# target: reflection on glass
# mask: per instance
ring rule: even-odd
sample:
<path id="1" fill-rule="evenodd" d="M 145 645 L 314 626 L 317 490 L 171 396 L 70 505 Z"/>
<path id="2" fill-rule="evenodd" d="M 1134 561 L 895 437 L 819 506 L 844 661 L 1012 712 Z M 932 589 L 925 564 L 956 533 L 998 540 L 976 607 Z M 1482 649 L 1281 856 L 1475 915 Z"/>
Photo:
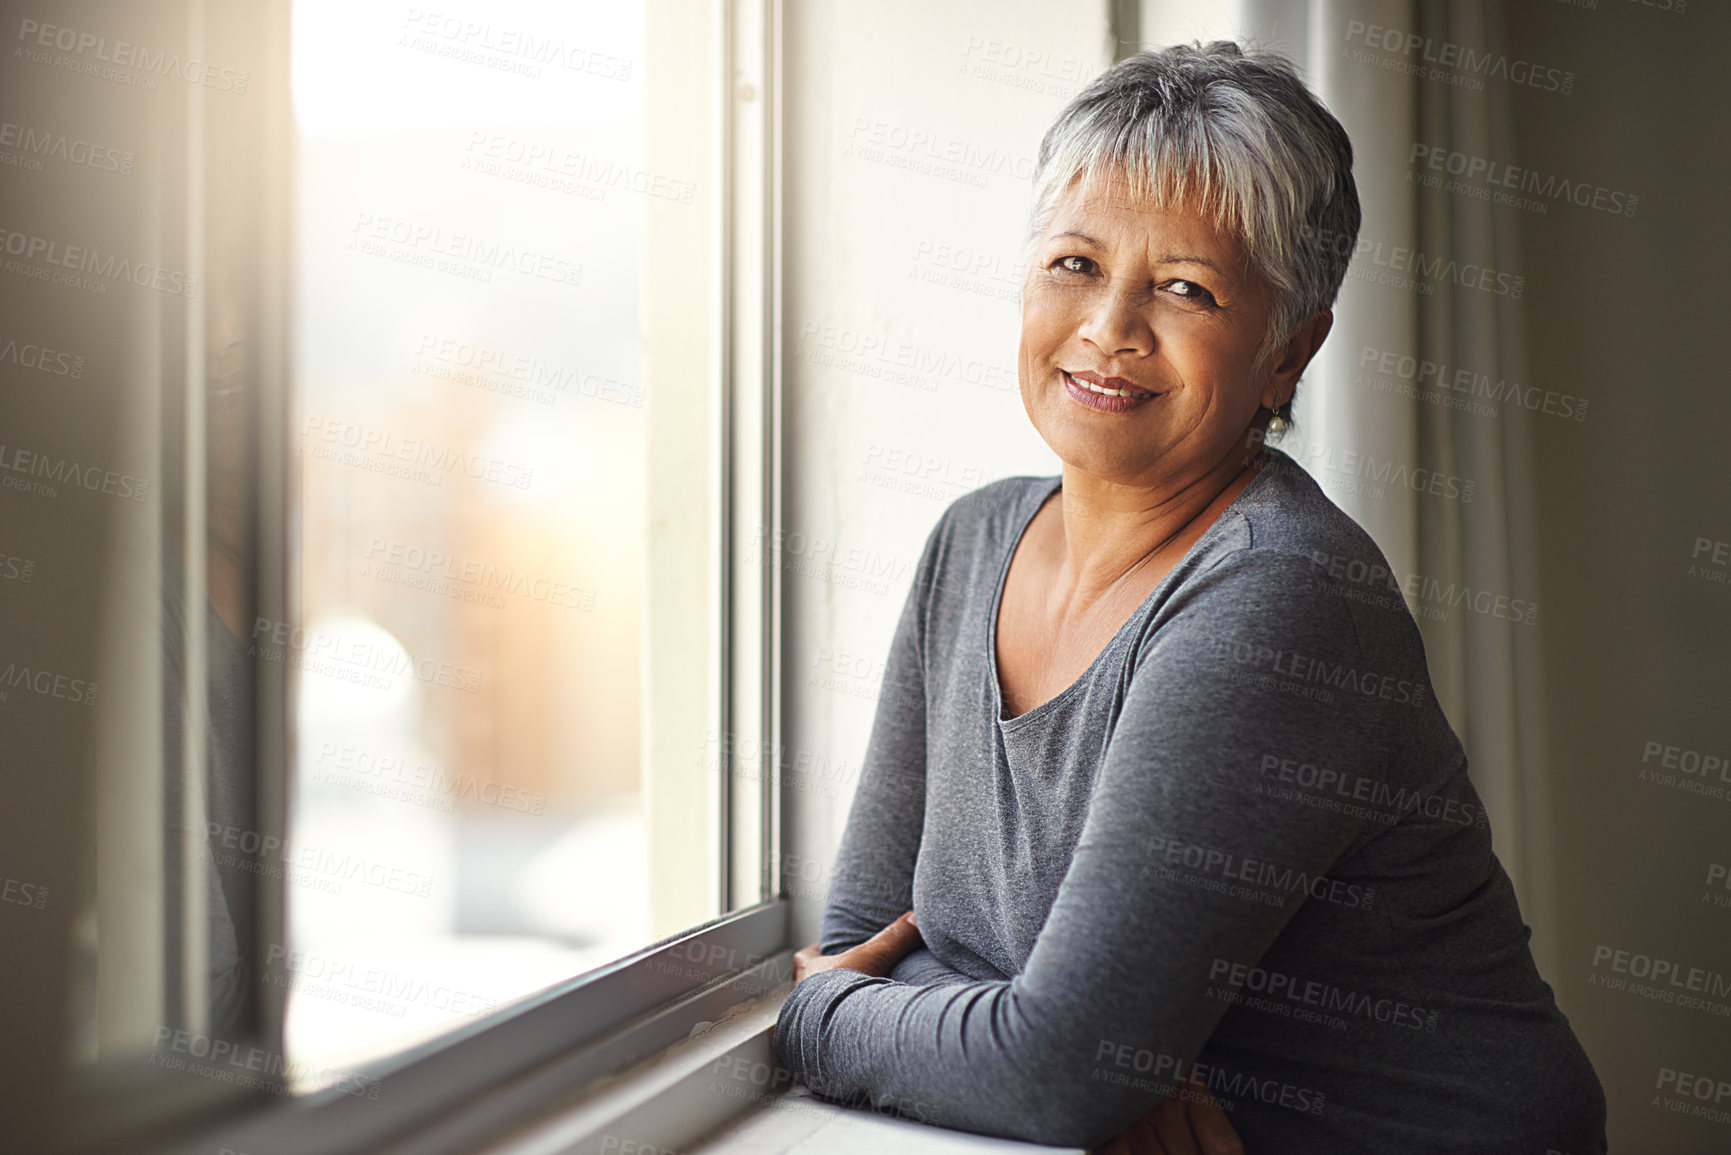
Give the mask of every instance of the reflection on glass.
<path id="1" fill-rule="evenodd" d="M 293 79 L 298 130 L 296 376 L 301 621 L 274 630 L 272 657 L 298 667 L 298 747 L 289 820 L 287 941 L 275 950 L 288 989 L 286 1051 L 309 1071 L 339 1071 L 471 1022 L 491 1009 L 628 953 L 652 939 L 642 770 L 646 392 L 640 303 L 646 198 L 701 177 L 701 155 L 688 173 L 645 173 L 644 12 L 633 3 L 501 5 L 435 16 L 322 2 L 295 5 Z"/>

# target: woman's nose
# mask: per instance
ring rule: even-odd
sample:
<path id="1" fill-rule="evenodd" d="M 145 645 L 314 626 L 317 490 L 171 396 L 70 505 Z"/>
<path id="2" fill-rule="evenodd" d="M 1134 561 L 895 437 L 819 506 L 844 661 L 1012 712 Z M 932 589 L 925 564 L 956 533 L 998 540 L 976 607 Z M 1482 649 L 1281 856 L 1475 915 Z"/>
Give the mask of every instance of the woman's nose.
<path id="1" fill-rule="evenodd" d="M 1124 354 L 1146 354 L 1152 351 L 1155 336 L 1143 310 L 1141 298 L 1124 287 L 1105 291 L 1093 304 L 1079 329 L 1079 335 L 1108 356 Z"/>

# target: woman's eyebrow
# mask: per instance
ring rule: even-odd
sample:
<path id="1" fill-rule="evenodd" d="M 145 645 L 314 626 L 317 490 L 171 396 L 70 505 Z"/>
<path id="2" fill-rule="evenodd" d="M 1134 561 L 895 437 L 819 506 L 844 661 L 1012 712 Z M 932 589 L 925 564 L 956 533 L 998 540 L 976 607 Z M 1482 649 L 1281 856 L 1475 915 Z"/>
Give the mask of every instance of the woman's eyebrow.
<path id="1" fill-rule="evenodd" d="M 1105 249 L 1105 243 L 1090 235 L 1077 231 L 1066 231 L 1052 236 L 1051 240 L 1075 239 L 1080 240 L 1096 248 Z"/>
<path id="2" fill-rule="evenodd" d="M 1228 275 L 1217 264 L 1205 257 L 1196 255 L 1174 254 L 1166 254 L 1159 259 L 1159 264 L 1196 264 L 1207 268 L 1223 276 Z"/>

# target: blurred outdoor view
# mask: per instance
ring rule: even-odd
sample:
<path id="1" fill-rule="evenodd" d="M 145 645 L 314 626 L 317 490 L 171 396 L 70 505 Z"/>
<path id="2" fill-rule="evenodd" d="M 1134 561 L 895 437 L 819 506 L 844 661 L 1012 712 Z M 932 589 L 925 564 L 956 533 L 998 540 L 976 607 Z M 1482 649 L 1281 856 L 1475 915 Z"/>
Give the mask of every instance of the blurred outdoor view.
<path id="1" fill-rule="evenodd" d="M 650 942 L 641 779 L 645 420 L 640 271 L 647 198 L 690 202 L 705 160 L 694 156 L 690 172 L 644 171 L 644 19 L 641 2 L 477 4 L 465 11 L 309 0 L 294 5 L 293 92 L 299 134 L 295 322 L 301 620 L 278 631 L 300 671 L 298 746 L 290 817 L 287 1051 L 310 1069 L 342 1068 L 399 1050 Z"/>

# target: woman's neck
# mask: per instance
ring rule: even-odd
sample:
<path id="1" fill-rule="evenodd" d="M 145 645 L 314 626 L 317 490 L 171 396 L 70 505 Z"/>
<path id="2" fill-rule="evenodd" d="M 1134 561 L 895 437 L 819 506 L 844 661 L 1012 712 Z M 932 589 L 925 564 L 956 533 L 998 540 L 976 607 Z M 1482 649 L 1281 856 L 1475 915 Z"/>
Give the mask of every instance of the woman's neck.
<path id="1" fill-rule="evenodd" d="M 1061 567 L 1061 584 L 1086 601 L 1104 596 L 1152 564 L 1168 570 L 1266 466 L 1268 457 L 1258 438 L 1247 449 L 1235 449 L 1206 470 L 1144 486 L 1110 481 L 1064 466 L 1058 502 L 1063 534 L 1064 558 Z"/>

